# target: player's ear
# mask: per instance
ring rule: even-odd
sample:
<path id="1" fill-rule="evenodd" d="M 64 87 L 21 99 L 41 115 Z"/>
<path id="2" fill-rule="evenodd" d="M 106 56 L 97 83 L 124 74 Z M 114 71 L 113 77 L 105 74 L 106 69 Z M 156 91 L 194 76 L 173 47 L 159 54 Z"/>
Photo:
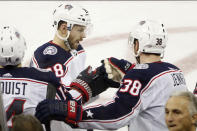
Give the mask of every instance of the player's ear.
<path id="1" fill-rule="evenodd" d="M 136 55 L 137 53 L 137 52 L 139 49 L 139 42 L 136 38 L 134 41 L 134 51 Z"/>

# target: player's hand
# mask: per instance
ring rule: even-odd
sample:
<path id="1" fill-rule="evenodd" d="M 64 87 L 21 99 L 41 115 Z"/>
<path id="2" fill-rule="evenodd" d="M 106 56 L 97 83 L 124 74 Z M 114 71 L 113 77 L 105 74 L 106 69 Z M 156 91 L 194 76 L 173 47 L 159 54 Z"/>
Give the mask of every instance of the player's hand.
<path id="1" fill-rule="evenodd" d="M 120 59 L 120 60 L 113 57 L 112 57 L 110 58 L 109 58 L 102 60 L 103 65 L 104 63 L 104 68 L 105 68 L 107 75 L 108 73 L 108 78 L 118 82 L 120 82 L 126 73 L 136 65 L 132 64 L 129 62 L 123 59 Z"/>
<path id="2" fill-rule="evenodd" d="M 120 83 L 116 82 L 113 81 L 108 79 L 107 76 L 106 71 L 105 73 L 104 65 L 101 65 L 101 66 L 97 68 L 93 71 L 91 66 L 89 66 L 84 70 L 80 73 L 76 79 L 72 81 L 71 85 L 70 85 L 72 89 L 76 89 L 77 90 L 82 94 L 83 98 L 83 103 L 86 102 L 92 97 L 96 96 L 104 91 L 108 88 L 112 86 L 113 87 L 117 87 L 117 89 L 120 85 Z"/>
<path id="3" fill-rule="evenodd" d="M 63 121 L 70 125 L 72 127 L 77 127 L 77 123 L 82 120 L 82 108 L 80 104 L 79 104 L 74 100 L 69 100 L 65 101 L 59 100 L 51 100 L 47 99 L 41 102 L 40 102 L 36 108 L 36 113 L 35 115 L 41 123 L 45 124 L 53 120 Z"/>

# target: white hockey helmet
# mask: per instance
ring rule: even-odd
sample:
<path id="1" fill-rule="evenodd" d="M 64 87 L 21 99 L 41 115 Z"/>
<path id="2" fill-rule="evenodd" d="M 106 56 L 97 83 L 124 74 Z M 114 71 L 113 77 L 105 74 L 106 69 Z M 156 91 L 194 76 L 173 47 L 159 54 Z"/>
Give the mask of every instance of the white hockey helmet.
<path id="1" fill-rule="evenodd" d="M 128 43 L 133 46 L 135 38 L 136 39 L 139 41 L 139 49 L 137 53 L 136 55 L 135 53 L 135 57 L 138 57 L 140 53 L 140 52 L 149 53 L 160 54 L 160 55 L 162 58 L 164 54 L 164 50 L 166 46 L 167 38 L 167 34 L 166 30 L 164 26 L 161 22 L 152 20 L 143 20 L 145 21 L 140 21 L 133 29 L 130 33 Z"/>
<path id="2" fill-rule="evenodd" d="M 14 65 L 14 66 L 20 64 L 24 56 L 25 51 L 26 47 L 26 43 L 24 39 L 21 35 L 14 27 L 10 26 L 2 26 L 0 29 L 0 64 L 1 66 Z"/>
<path id="3" fill-rule="evenodd" d="M 58 28 L 58 24 L 60 21 L 64 21 L 67 22 L 67 27 L 70 32 L 74 24 L 79 25 L 87 27 L 91 25 L 91 20 L 89 14 L 89 12 L 84 8 L 80 6 L 71 4 L 62 4 L 60 5 L 54 10 L 53 14 L 54 18 L 54 22 L 53 25 L 55 28 L 56 29 Z"/>

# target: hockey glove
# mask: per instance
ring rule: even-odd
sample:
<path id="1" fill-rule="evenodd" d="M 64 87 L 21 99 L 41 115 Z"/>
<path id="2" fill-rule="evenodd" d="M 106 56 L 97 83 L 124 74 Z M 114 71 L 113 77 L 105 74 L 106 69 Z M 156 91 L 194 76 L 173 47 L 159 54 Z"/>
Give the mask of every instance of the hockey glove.
<path id="1" fill-rule="evenodd" d="M 108 79 L 107 76 L 106 71 L 105 73 L 104 65 L 103 65 L 97 68 L 93 72 L 91 66 L 88 67 L 78 75 L 78 77 L 73 81 L 72 82 L 70 86 L 71 88 L 76 90 L 80 92 L 82 94 L 83 98 L 83 103 L 87 102 L 90 98 L 96 96 L 104 91 L 108 88 L 112 86 L 113 87 L 119 88 L 120 84 L 121 83 L 115 82 L 113 81 Z"/>
<path id="2" fill-rule="evenodd" d="M 135 66 L 135 64 L 131 64 L 131 63 L 123 59 L 120 60 L 113 57 L 100 61 L 104 64 L 104 65 L 107 75 L 108 73 L 108 78 L 118 82 L 120 82 L 126 73 Z"/>
<path id="3" fill-rule="evenodd" d="M 81 105 L 79 105 L 76 101 L 72 100 L 63 101 L 61 100 L 49 100 L 47 99 L 41 102 L 40 102 L 36 108 L 36 113 L 35 115 L 41 123 L 45 124 L 53 120 L 63 121 L 70 125 L 72 127 L 77 127 L 77 122 L 81 121 L 82 117 L 82 109 Z"/>

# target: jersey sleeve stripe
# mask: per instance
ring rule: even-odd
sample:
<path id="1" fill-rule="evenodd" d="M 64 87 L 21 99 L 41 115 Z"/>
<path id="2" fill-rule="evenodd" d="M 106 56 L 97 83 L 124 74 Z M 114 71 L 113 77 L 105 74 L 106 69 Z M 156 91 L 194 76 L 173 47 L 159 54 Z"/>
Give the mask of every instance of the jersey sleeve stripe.
<path id="1" fill-rule="evenodd" d="M 163 72 L 159 74 L 152 78 L 145 88 L 142 90 L 141 94 L 150 86 L 153 81 L 163 75 L 164 75 L 168 73 L 177 72 L 183 72 L 180 70 L 169 70 L 164 72 Z"/>
<path id="2" fill-rule="evenodd" d="M 39 66 L 35 58 L 35 57 L 34 55 L 32 59 L 34 64 L 34 66 L 35 64 L 38 69 L 39 67 Z"/>
<path id="3" fill-rule="evenodd" d="M 74 57 L 73 56 L 69 58 L 64 64 L 66 66 Z"/>

